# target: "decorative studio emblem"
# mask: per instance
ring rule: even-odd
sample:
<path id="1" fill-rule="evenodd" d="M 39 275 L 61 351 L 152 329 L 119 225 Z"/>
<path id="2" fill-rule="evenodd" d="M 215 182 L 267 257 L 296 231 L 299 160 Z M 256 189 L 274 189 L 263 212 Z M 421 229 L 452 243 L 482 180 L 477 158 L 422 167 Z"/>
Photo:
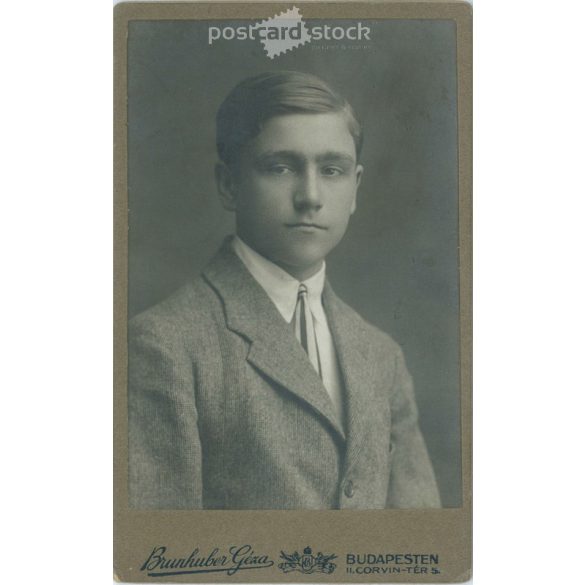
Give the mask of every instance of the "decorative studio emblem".
<path id="1" fill-rule="evenodd" d="M 312 550 L 308 545 L 300 556 L 296 550 L 292 555 L 281 551 L 281 558 L 285 561 L 277 566 L 285 573 L 294 571 L 298 571 L 305 574 L 309 574 L 317 572 L 329 574 L 335 570 L 337 564 L 330 562 L 337 557 L 335 554 L 325 555 L 319 551 L 316 555 L 312 555 Z"/>

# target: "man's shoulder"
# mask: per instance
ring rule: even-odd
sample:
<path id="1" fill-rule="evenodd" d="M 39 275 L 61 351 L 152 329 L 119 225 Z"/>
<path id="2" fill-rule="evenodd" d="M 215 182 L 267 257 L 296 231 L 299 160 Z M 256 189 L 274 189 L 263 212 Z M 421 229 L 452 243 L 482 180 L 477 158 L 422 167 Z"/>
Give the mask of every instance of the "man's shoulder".
<path id="1" fill-rule="evenodd" d="M 214 322 L 214 315 L 222 308 L 214 292 L 200 275 L 185 284 L 164 300 L 131 318 L 129 322 L 129 336 L 158 336 L 168 339 L 175 337 L 182 337 L 188 332 L 192 335 L 198 331 L 203 331 Z"/>
<path id="2" fill-rule="evenodd" d="M 335 294 L 329 286 L 328 288 L 328 296 L 332 306 L 333 316 L 337 322 L 341 320 L 342 326 L 346 335 L 354 338 L 354 344 L 366 344 L 370 350 L 379 351 L 383 356 L 394 355 L 399 355 L 403 352 L 400 346 L 392 337 L 392 336 L 370 322 L 365 318 L 355 309 L 349 305 Z"/>

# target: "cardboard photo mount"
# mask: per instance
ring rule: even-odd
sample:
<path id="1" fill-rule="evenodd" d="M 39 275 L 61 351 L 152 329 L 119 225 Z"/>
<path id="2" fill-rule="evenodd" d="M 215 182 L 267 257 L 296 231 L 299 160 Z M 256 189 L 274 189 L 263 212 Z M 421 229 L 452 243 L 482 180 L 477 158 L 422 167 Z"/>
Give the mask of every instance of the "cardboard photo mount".
<path id="1" fill-rule="evenodd" d="M 115 235 L 114 290 L 114 579 L 123 582 L 252 582 L 257 583 L 330 582 L 462 582 L 471 579 L 472 525 L 472 436 L 471 297 L 472 231 L 472 7 L 466 2 L 315 2 L 184 2 L 120 3 L 114 7 L 114 63 L 115 73 L 114 118 L 114 229 Z M 200 23 L 230 21 L 257 23 L 294 7 L 299 9 L 305 22 L 362 21 L 385 23 L 447 21 L 455 26 L 457 192 L 458 256 L 459 430 L 460 450 L 459 505 L 437 509 L 332 510 L 151 510 L 130 508 L 128 493 L 127 324 L 130 312 L 129 251 L 129 170 L 133 145 L 129 144 L 129 70 L 136 65 L 129 60 L 129 32 L 134 23 Z M 332 55 L 359 49 L 375 51 L 375 39 L 367 49 L 351 45 L 352 41 L 332 39 L 318 49 L 330 51 Z M 273 68 L 280 54 L 265 60 Z M 239 50 L 226 44 L 222 38 L 222 51 Z M 291 55 L 303 48 L 294 47 L 286 52 Z M 206 59 L 206 54 L 193 55 L 193 59 Z"/>

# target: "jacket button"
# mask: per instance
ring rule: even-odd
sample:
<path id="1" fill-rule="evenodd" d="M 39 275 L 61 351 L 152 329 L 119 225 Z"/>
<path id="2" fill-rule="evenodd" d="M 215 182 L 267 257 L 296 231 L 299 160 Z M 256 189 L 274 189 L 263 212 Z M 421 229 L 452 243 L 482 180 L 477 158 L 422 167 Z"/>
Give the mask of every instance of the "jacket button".
<path id="1" fill-rule="evenodd" d="M 345 496 L 351 499 L 354 495 L 355 491 L 353 482 L 350 480 L 348 480 L 345 485 L 344 492 Z"/>

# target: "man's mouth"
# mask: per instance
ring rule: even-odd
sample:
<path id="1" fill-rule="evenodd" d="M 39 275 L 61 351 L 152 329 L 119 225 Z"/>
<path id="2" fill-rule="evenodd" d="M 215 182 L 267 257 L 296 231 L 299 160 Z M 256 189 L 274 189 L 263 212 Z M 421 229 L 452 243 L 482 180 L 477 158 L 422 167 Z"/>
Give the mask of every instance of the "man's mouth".
<path id="1" fill-rule="evenodd" d="M 308 229 L 312 229 L 325 230 L 328 228 L 326 227 L 316 223 L 310 222 L 296 222 L 294 223 L 288 223 L 284 224 L 288 227 L 293 228 L 304 229 L 302 228 Z"/>

